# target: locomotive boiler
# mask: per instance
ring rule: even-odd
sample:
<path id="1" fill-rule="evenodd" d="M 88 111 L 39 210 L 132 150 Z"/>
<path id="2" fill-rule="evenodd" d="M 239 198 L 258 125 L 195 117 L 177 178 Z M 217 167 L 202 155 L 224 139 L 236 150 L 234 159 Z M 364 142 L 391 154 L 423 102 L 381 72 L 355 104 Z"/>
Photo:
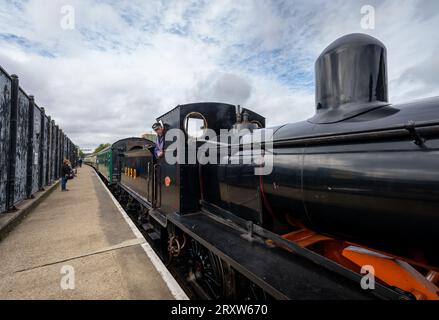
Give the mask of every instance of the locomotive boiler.
<path id="1" fill-rule="evenodd" d="M 136 150 L 126 149 L 119 154 L 120 175 L 113 191 L 155 245 L 164 260 L 179 262 L 187 280 L 201 297 L 259 299 L 269 296 L 284 299 L 439 299 L 439 257 L 437 251 L 439 220 L 439 97 L 394 105 L 388 101 L 386 48 L 379 40 L 364 34 L 351 34 L 337 40 L 324 50 L 316 62 L 316 113 L 310 120 L 265 129 L 265 118 L 250 110 L 223 103 L 201 103 L 181 105 L 156 119 L 168 129 L 180 129 L 184 132 L 185 160 L 189 155 L 191 143 L 198 150 L 207 145 L 214 146 L 220 156 L 219 163 L 170 163 L 163 159 L 155 159 L 151 150 L 152 142 Z M 271 138 L 261 144 L 265 163 L 272 161 L 273 171 L 266 175 L 255 175 L 255 170 L 261 166 L 245 143 L 262 134 Z M 228 129 L 239 137 L 226 144 L 204 136 L 209 128 L 219 137 L 222 129 Z M 372 291 L 361 285 L 365 270 L 372 272 L 377 282 Z M 173 153 L 171 139 L 166 139 L 165 154 Z"/>

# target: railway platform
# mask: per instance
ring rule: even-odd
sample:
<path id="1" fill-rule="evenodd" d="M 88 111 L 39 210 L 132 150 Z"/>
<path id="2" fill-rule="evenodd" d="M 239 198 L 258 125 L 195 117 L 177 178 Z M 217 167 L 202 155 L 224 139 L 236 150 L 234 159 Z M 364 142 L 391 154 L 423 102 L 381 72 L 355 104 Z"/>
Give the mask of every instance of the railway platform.
<path id="1" fill-rule="evenodd" d="M 78 168 L 78 177 L 68 182 L 68 192 L 61 192 L 58 187 L 43 201 L 4 239 L 0 243 L 0 299 L 161 299 L 187 299 L 187 297 L 123 210 L 114 199 L 92 168 L 85 166 Z"/>

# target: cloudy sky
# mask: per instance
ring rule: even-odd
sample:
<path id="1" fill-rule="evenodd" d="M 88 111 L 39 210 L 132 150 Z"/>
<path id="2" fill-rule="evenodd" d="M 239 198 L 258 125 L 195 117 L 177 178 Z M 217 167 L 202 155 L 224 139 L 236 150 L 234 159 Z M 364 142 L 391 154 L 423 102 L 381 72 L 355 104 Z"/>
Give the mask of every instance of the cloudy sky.
<path id="1" fill-rule="evenodd" d="M 137 136 L 149 130 L 154 118 L 178 104 L 200 101 L 218 101 L 242 105 L 265 115 L 270 125 L 303 120 L 314 114 L 314 63 L 321 51 L 335 39 L 348 33 L 363 32 L 379 38 L 388 48 L 390 94 L 392 103 L 431 96 L 439 95 L 439 0 L 369 0 L 365 1 L 343 0 L 322 1 L 268 0 L 134 0 L 127 1 L 93 0 L 0 0 L 0 64 L 10 73 L 19 74 L 21 85 L 27 93 L 35 95 L 38 105 L 44 108 L 79 146 L 87 148 L 128 136 Z M 364 30 L 361 26 L 363 5 L 372 5 L 375 9 L 375 30 Z M 66 18 L 71 11 L 67 4 L 74 8 L 74 30 L 64 28 L 72 25 Z"/>

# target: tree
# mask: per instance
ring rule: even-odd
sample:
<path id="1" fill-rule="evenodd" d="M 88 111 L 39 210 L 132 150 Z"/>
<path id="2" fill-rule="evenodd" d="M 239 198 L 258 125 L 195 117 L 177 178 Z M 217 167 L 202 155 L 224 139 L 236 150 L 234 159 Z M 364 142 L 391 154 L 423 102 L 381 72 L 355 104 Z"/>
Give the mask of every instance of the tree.
<path id="1" fill-rule="evenodd" d="M 103 150 L 104 149 L 110 146 L 110 144 L 108 143 L 104 143 L 106 144 L 101 144 L 95 149 L 94 154 L 96 154 Z"/>

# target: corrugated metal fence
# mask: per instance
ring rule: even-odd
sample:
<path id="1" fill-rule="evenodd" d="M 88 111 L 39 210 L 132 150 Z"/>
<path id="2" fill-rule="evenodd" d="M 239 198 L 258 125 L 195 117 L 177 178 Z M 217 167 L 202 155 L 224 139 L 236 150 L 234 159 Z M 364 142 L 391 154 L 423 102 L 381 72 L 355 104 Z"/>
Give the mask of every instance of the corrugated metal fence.
<path id="1" fill-rule="evenodd" d="M 75 165 L 78 157 L 78 149 L 49 116 L 45 115 L 45 109 L 37 106 L 33 96 L 29 96 L 20 88 L 18 77 L 14 75 L 10 76 L 4 69 L 0 67 L 0 213 L 14 210 L 16 204 L 33 196 L 36 192 L 40 191 L 60 178 L 61 168 L 63 159 L 68 159 Z"/>

